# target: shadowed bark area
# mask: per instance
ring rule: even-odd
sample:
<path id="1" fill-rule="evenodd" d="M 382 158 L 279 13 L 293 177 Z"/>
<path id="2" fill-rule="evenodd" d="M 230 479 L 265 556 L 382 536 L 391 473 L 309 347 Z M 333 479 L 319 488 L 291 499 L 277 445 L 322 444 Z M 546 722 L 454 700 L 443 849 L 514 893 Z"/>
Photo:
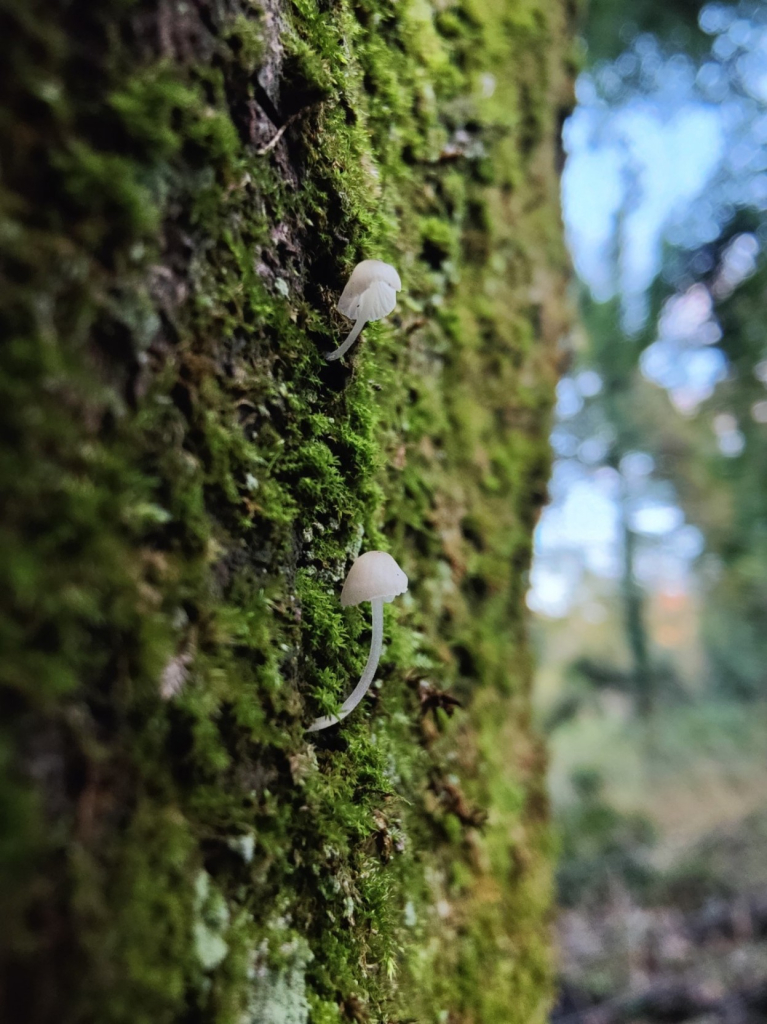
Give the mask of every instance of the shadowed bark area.
<path id="1" fill-rule="evenodd" d="M 557 129 L 570 94 L 568 13 L 560 0 L 292 0 L 0 0 L 0 171 L 0 434 L 0 1019 L 19 1024 L 219 1022 L 293 1024 L 357 1021 L 528 1024 L 544 1020 L 551 995 L 547 927 L 550 886 L 543 752 L 529 725 L 530 668 L 522 612 L 531 536 L 548 475 L 547 428 L 564 314 L 565 265 L 557 206 Z M 340 586 L 357 552 L 389 549 L 411 578 L 410 592 L 385 609 L 385 650 L 372 691 L 342 725 L 310 737 L 303 731 L 315 717 L 335 711 L 361 672 L 369 645 L 369 608 L 341 609 Z M 343 361 L 324 361 L 351 327 L 334 306 L 356 261 L 373 257 L 393 263 L 403 279 L 397 310 L 368 326 Z"/>

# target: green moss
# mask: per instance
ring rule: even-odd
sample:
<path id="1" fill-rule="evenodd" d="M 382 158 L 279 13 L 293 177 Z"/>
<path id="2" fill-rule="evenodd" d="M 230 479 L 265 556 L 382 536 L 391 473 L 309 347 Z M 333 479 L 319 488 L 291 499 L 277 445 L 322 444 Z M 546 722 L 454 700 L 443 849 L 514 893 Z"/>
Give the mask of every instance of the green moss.
<path id="1" fill-rule="evenodd" d="M 426 0 L 272 4 L 241 0 L 200 15 L 194 5 L 1 0 L 10 55 L 0 122 L 10 151 L 0 192 L 0 248 L 6 269 L 0 356 L 0 544 L 0 767 L 2 970 L 0 1017 L 28 1022 L 151 1024 L 185 1020 L 328 1024 L 349 1020 L 526 1024 L 544 1018 L 549 996 L 549 849 L 540 751 L 528 729 L 529 666 L 521 614 L 531 532 L 548 473 L 547 431 L 565 279 L 554 169 L 556 107 L 568 101 L 568 33 L 562 5 L 544 0 L 461 0 L 437 11 Z M 342 727 L 306 740 L 305 724 L 338 706 L 362 668 L 370 631 L 366 609 L 341 609 L 337 594 L 352 558 L 363 547 L 390 548 L 411 577 L 411 591 L 386 610 L 386 647 L 374 690 Z M 370 255 L 390 259 L 404 278 L 397 313 L 368 327 L 343 366 L 323 360 L 349 326 L 334 304 L 355 261 Z M 423 713 L 420 694 L 451 690 L 464 707 Z"/>

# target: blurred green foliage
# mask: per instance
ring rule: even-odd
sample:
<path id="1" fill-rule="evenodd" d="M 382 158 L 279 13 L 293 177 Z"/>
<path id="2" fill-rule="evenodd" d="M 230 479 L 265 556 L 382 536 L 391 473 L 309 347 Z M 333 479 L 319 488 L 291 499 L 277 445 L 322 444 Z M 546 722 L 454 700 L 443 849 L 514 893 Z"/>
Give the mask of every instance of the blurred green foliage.
<path id="1" fill-rule="evenodd" d="M 572 778 L 575 802 L 558 816 L 557 826 L 560 839 L 560 862 L 557 875 L 559 903 L 564 907 L 598 905 L 606 903 L 616 887 L 627 889 L 639 900 L 647 895 L 657 875 L 648 859 L 656 838 L 656 830 L 648 817 L 642 814 L 620 812 L 603 796 L 603 778 L 596 769 L 582 768 Z"/>
<path id="2" fill-rule="evenodd" d="M 666 3 L 660 3 L 656 0 L 635 0 L 629 6 L 621 0 L 582 0 L 582 33 L 587 44 L 587 66 L 593 66 L 601 62 L 614 60 L 621 55 L 635 36 L 641 33 L 650 33 L 662 39 L 671 49 L 698 53 L 705 46 L 705 38 L 698 28 L 698 13 L 703 5 L 702 0 L 670 0 Z"/>

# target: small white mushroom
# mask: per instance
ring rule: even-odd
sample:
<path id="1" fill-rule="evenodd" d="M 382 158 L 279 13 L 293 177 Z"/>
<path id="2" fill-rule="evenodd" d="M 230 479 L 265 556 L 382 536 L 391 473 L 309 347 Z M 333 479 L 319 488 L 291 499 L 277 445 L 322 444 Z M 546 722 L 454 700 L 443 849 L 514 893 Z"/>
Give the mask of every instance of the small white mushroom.
<path id="1" fill-rule="evenodd" d="M 369 600 L 372 606 L 372 636 L 369 656 L 358 684 L 342 704 L 338 714 L 317 718 L 306 731 L 311 732 L 319 731 L 337 723 L 344 718 L 359 704 L 373 681 L 382 650 L 383 638 L 383 605 L 408 590 L 408 577 L 390 554 L 379 551 L 369 551 L 358 557 L 350 569 L 341 594 L 341 604 L 345 606 L 356 605 Z"/>
<path id="2" fill-rule="evenodd" d="M 338 310 L 350 319 L 357 322 L 345 340 L 337 349 L 326 356 L 328 361 L 340 359 L 348 350 L 357 338 L 367 322 L 381 319 L 393 311 L 396 305 L 396 294 L 401 288 L 401 280 L 395 268 L 380 260 L 371 259 L 360 262 L 354 269 L 342 293 L 337 305 Z"/>

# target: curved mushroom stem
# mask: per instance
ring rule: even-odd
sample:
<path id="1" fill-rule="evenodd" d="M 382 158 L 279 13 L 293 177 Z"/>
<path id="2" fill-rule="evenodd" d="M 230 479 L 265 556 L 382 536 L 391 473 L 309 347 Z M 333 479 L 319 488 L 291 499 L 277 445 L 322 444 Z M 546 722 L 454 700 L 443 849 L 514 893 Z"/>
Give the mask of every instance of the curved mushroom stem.
<path id="1" fill-rule="evenodd" d="M 367 321 L 361 317 L 357 319 L 353 328 L 343 343 L 334 351 L 326 355 L 327 361 L 333 361 L 341 358 L 348 350 L 357 338 Z"/>
<path id="2" fill-rule="evenodd" d="M 316 732 L 336 724 L 348 715 L 361 701 L 372 682 L 380 659 L 383 643 L 383 598 L 375 598 L 371 600 L 372 610 L 372 633 L 370 653 L 367 662 L 357 685 L 343 703 L 338 714 L 317 718 L 306 731 L 311 732 Z"/>

